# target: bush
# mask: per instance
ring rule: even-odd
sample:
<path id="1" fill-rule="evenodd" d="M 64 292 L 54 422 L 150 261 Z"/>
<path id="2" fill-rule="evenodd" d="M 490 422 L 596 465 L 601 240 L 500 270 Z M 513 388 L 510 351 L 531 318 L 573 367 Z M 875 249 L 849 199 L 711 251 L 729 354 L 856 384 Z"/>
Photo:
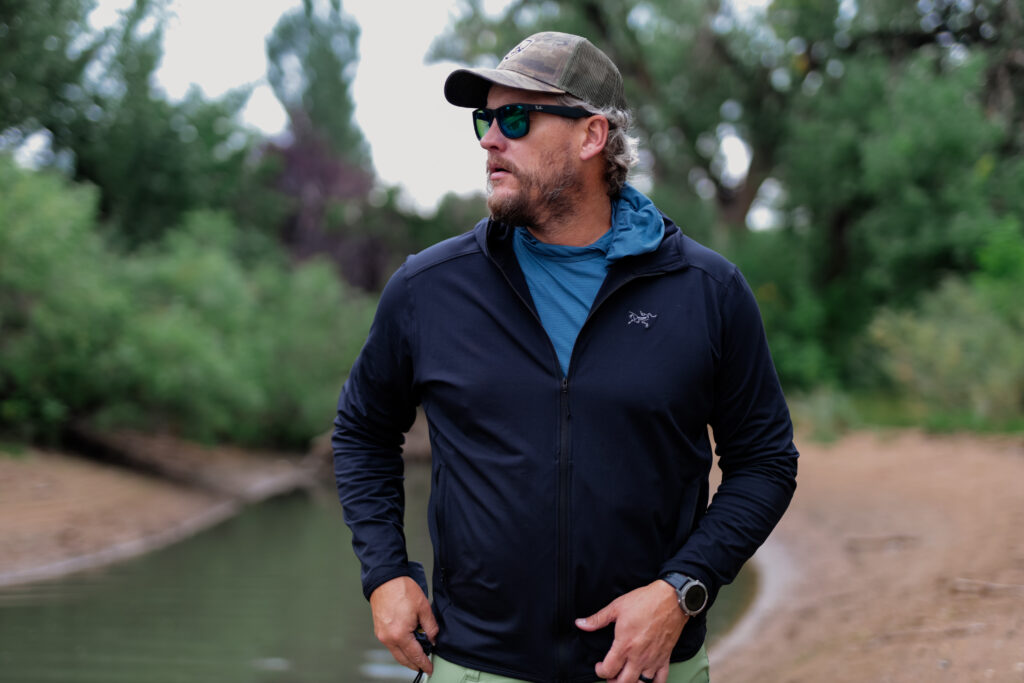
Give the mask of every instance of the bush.
<path id="1" fill-rule="evenodd" d="M 89 419 L 106 428 L 170 429 L 193 438 L 254 444 L 305 447 L 310 438 L 328 428 L 337 391 L 368 330 L 375 302 L 344 287 L 326 264 L 311 263 L 292 269 L 276 247 L 267 246 L 262 258 L 253 258 L 252 247 L 222 213 L 194 212 L 161 242 L 128 256 L 117 255 L 96 233 L 94 191 L 68 187 L 56 177 L 25 172 L 0 158 L 0 431 L 31 439 L 55 433 L 71 419 Z"/>
<path id="2" fill-rule="evenodd" d="M 1024 290 L 1024 237 L 1016 220 L 1008 219 L 992 228 L 977 258 L 982 269 L 969 279 L 949 279 L 923 299 L 915 311 L 883 311 L 874 321 L 870 329 L 872 338 L 883 352 L 883 362 L 890 376 L 903 392 L 927 406 L 929 415 L 971 426 L 1012 425 L 1024 415 L 1024 347 L 1020 343 L 1024 330 L 1024 315 L 1019 304 L 1019 293 Z"/>
<path id="3" fill-rule="evenodd" d="M 884 311 L 871 326 L 872 339 L 885 351 L 885 365 L 897 385 L 918 400 L 945 412 L 966 413 L 988 421 L 1003 421 L 1020 414 L 1024 392 L 1024 349 L 1019 342 L 1021 332 L 996 315 L 982 296 L 966 282 L 954 279 L 946 282 L 933 294 L 927 297 L 919 310 L 910 312 Z"/>
<path id="4" fill-rule="evenodd" d="M 89 187 L 68 188 L 57 176 L 27 174 L 17 169 L 9 159 L 0 158 L 0 428 L 21 437 L 50 434 L 72 414 L 102 404 L 108 379 L 101 360 L 113 344 L 131 311 L 130 293 L 113 285 L 113 272 L 118 264 L 91 229 L 97 195 Z"/>
<path id="5" fill-rule="evenodd" d="M 308 262 L 293 272 L 267 268 L 258 274 L 260 315 L 253 321 L 254 348 L 249 365 L 250 371 L 264 389 L 266 397 L 258 418 L 266 425 L 259 430 L 272 442 L 306 443 L 312 434 L 323 432 L 330 426 L 342 381 L 364 342 L 376 307 L 376 300 L 357 293 L 356 289 L 342 285 L 329 262 Z"/>
<path id="6" fill-rule="evenodd" d="M 822 385 L 809 392 L 786 395 L 794 425 L 799 434 L 820 442 L 834 441 L 847 432 L 861 426 L 863 422 L 851 396 L 833 387 Z"/>
<path id="7" fill-rule="evenodd" d="M 191 436 L 205 440 L 224 439 L 245 443 L 305 445 L 311 437 L 328 428 L 337 392 L 367 332 L 373 311 L 373 301 L 344 286 L 327 263 L 309 262 L 292 269 L 272 253 L 258 265 L 247 267 L 234 254 L 234 228 L 223 214 L 201 212 L 192 215 L 162 243 L 127 260 L 127 279 L 140 307 L 117 344 L 118 358 L 131 384 L 106 404 L 97 417 L 108 423 L 131 422 L 154 429 L 170 416 Z"/>

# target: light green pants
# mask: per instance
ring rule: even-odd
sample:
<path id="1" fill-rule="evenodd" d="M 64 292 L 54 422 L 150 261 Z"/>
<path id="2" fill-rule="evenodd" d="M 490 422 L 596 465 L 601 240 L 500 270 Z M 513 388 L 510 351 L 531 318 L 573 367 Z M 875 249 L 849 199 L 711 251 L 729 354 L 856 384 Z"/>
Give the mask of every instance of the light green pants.
<path id="1" fill-rule="evenodd" d="M 522 683 L 521 680 L 473 670 L 448 662 L 435 655 L 432 658 L 435 673 L 429 676 L 429 683 Z M 687 661 L 671 664 L 669 670 L 668 683 L 709 683 L 709 667 L 706 649 L 703 645 L 696 655 Z"/>

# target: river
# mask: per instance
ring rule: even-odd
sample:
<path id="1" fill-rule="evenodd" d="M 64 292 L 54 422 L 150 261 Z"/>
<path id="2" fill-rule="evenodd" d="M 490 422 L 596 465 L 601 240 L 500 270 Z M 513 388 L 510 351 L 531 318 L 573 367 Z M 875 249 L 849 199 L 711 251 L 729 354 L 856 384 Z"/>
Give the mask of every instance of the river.
<path id="1" fill-rule="evenodd" d="M 313 683 L 410 682 L 414 674 L 396 664 L 373 636 L 370 610 L 360 591 L 359 570 L 337 502 L 328 495 L 308 497 L 297 494 L 256 505 L 235 518 L 176 545 L 130 561 L 56 580 L 0 589 L 0 683 Z M 429 465 L 413 463 L 407 471 L 407 534 L 411 558 L 431 564 L 424 511 L 429 487 Z M 737 582 L 723 590 L 708 620 L 712 638 L 722 633 L 750 601 L 756 582 L 750 570 L 744 570 Z"/>

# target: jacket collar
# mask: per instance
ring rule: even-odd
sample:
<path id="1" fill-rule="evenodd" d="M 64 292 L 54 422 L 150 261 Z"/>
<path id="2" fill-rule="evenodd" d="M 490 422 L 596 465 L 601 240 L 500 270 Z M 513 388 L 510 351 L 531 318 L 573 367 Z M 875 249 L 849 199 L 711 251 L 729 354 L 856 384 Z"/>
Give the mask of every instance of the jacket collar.
<path id="1" fill-rule="evenodd" d="M 661 213 L 666 228 L 660 244 L 655 250 L 639 255 L 627 256 L 613 263 L 609 271 L 609 279 L 614 274 L 622 273 L 628 278 L 681 270 L 689 265 L 683 250 L 683 234 L 671 219 Z M 474 231 L 477 242 L 482 251 L 510 276 L 512 270 L 519 271 L 517 260 L 513 248 L 514 227 L 489 219 L 478 224 Z M 525 287 L 525 280 L 520 271 L 519 277 Z"/>
<path id="2" fill-rule="evenodd" d="M 514 251 L 514 226 L 488 219 L 479 223 L 474 230 L 475 237 L 481 249 L 491 260 L 505 276 L 511 285 L 536 313 L 529 288 Z"/>
<path id="3" fill-rule="evenodd" d="M 643 254 L 623 257 L 610 265 L 608 274 L 595 299 L 595 308 L 609 295 L 624 284 L 636 278 L 658 275 L 685 269 L 689 265 L 683 250 L 683 235 L 677 226 L 666 215 L 660 214 L 666 226 L 661 243 L 655 250 Z M 520 297 L 536 315 L 536 308 L 513 248 L 514 227 L 490 219 L 479 222 L 474 230 L 475 239 L 483 252 L 497 266 Z"/>

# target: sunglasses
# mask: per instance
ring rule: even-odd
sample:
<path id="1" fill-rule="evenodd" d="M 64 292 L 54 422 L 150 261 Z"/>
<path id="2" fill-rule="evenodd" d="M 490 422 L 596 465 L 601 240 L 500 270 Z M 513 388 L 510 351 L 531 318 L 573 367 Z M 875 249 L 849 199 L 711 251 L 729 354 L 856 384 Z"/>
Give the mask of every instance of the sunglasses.
<path id="1" fill-rule="evenodd" d="M 529 132 L 529 112 L 537 112 L 546 113 L 568 118 L 575 119 L 593 116 L 592 112 L 582 108 L 552 105 L 532 104 L 508 104 L 494 109 L 480 108 L 473 111 L 474 128 L 478 139 L 482 139 L 490 128 L 493 121 L 497 119 L 499 129 L 504 136 L 509 139 L 516 139 L 524 137 Z"/>

